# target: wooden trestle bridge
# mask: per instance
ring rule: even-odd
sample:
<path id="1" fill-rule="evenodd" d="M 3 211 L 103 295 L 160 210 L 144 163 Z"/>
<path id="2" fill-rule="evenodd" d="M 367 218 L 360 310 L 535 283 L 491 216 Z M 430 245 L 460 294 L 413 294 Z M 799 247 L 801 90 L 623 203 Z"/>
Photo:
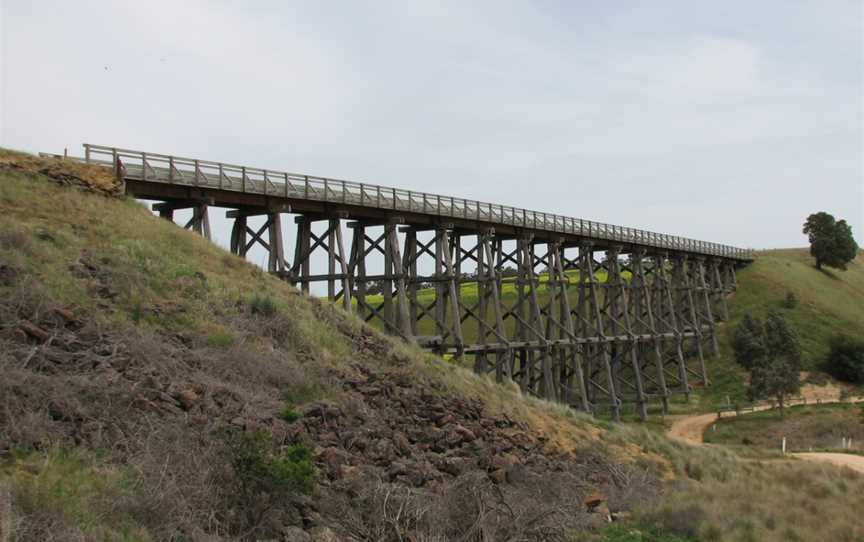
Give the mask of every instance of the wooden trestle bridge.
<path id="1" fill-rule="evenodd" d="M 169 220 L 177 209 L 192 209 L 192 218 L 185 226 L 210 238 L 208 208 L 230 208 L 226 216 L 233 220 L 230 251 L 243 257 L 256 244 L 269 252 L 269 271 L 309 292 L 311 283 L 326 283 L 329 298 L 365 319 L 432 351 L 464 360 L 480 372 L 515 381 L 524 391 L 591 412 L 609 409 L 617 420 L 623 403 L 632 403 L 644 419 L 649 401 L 657 401 L 666 409 L 671 394 L 688 394 L 694 384 L 708 385 L 705 356 L 717 353 L 716 324 L 727 317 L 726 298 L 736 287 L 736 269 L 752 260 L 752 252 L 719 244 L 483 202 L 367 184 L 96 145 L 85 145 L 85 161 L 112 167 L 131 196 L 160 202 L 152 207 Z M 286 256 L 281 220 L 288 212 L 296 216 L 297 232 L 290 264 Z M 326 254 L 327 271 L 313 273 L 313 259 Z M 264 225 L 253 229 L 246 219 L 263 215 Z M 381 286 L 382 295 L 368 296 L 371 285 Z M 343 223 L 351 233 L 349 243 L 343 237 Z M 383 263 L 383 273 L 367 273 Z"/>

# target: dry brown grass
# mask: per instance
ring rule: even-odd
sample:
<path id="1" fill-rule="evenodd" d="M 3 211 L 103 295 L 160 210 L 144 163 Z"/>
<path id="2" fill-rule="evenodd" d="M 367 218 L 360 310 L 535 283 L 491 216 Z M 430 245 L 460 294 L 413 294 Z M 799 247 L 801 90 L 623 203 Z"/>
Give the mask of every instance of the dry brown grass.
<path id="1" fill-rule="evenodd" d="M 860 514 L 864 501 L 864 477 L 843 469 L 804 462 L 772 461 L 768 462 L 742 462 L 729 472 L 727 480 L 707 479 L 700 482 L 683 482 L 658 507 L 641 512 L 641 519 L 667 532 L 706 541 L 759 541 L 772 542 L 829 540 L 854 542 L 862 540 L 864 529 Z"/>
<path id="2" fill-rule="evenodd" d="M 24 153 L 0 149 L 0 170 L 5 169 L 41 175 L 61 184 L 72 185 L 91 191 L 113 196 L 123 195 L 123 189 L 122 185 L 109 169 L 60 158 L 44 158 Z"/>

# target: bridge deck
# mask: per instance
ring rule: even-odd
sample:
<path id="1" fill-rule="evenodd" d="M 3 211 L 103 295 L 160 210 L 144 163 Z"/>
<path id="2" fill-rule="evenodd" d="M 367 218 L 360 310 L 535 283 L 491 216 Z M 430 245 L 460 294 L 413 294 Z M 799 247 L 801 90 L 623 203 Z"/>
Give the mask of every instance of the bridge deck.
<path id="1" fill-rule="evenodd" d="M 240 196 L 262 196 L 270 203 L 279 201 L 309 211 L 320 205 L 323 210 L 344 209 L 351 218 L 370 219 L 392 216 L 396 212 L 419 218 L 430 224 L 441 221 L 478 223 L 504 231 L 525 230 L 546 235 L 553 234 L 575 242 L 592 241 L 600 245 L 614 244 L 718 257 L 745 262 L 752 260 L 752 251 L 726 245 L 497 204 L 363 183 L 236 165 L 232 164 L 96 145 L 85 144 L 85 161 L 114 167 L 127 183 L 134 185 L 131 191 L 138 197 L 165 198 L 171 191 L 154 188 L 156 184 L 199 189 L 211 197 L 220 194 L 235 195 L 222 203 L 229 206 L 252 200 Z"/>

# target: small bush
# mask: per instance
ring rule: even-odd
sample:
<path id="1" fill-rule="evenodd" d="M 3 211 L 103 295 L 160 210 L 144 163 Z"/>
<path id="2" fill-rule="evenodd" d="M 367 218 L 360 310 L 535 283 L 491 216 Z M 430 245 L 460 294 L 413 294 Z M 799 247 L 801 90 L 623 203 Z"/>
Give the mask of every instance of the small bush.
<path id="1" fill-rule="evenodd" d="M 859 384 L 864 383 L 864 340 L 841 334 L 833 337 L 830 343 L 830 348 L 826 362 L 826 369 L 831 375 L 840 380 Z"/>
<path id="2" fill-rule="evenodd" d="M 312 491 L 314 471 L 311 461 L 311 453 L 306 447 L 299 445 L 292 446 L 283 452 L 275 450 L 269 433 L 257 431 L 234 434 L 228 438 L 228 444 L 231 455 L 231 463 L 235 473 L 239 480 L 242 491 L 248 493 L 291 493 L 308 494 Z"/>
<path id="3" fill-rule="evenodd" d="M 784 299 L 782 304 L 784 308 L 789 309 L 794 309 L 798 304 L 798 298 L 793 292 L 789 291 Z"/>
<path id="4" fill-rule="evenodd" d="M 279 417 L 288 423 L 292 423 L 300 419 L 301 415 L 295 410 L 290 406 L 286 406 L 279 412 Z"/>
<path id="5" fill-rule="evenodd" d="M 224 331 L 218 331 L 208 335 L 206 339 L 206 345 L 217 348 L 227 348 L 234 344 L 235 338 L 231 333 Z"/>
<path id="6" fill-rule="evenodd" d="M 252 297 L 249 303 L 252 314 L 267 317 L 273 316 L 278 312 L 278 308 L 274 300 L 268 295 L 257 294 Z"/>
<path id="7" fill-rule="evenodd" d="M 235 532 L 254 533 L 255 537 L 261 536 L 266 537 L 273 533 L 261 531 L 268 513 L 289 504 L 293 496 L 310 494 L 314 487 L 314 469 L 310 450 L 301 444 L 282 449 L 274 446 L 270 433 L 257 431 L 253 432 L 229 433 L 226 438 L 228 461 L 233 472 L 233 484 L 228 488 L 229 508 L 239 511 L 240 524 L 234 524 Z"/>
<path id="8" fill-rule="evenodd" d="M 283 392 L 283 397 L 290 405 L 302 405 L 309 402 L 323 398 L 327 395 L 321 385 L 316 382 L 307 382 L 303 383 L 297 383 L 293 384 Z"/>

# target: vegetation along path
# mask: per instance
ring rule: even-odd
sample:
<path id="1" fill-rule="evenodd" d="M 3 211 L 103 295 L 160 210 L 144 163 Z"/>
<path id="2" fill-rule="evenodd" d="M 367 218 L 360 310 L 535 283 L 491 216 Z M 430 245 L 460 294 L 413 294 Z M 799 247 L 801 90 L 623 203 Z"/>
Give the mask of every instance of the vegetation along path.
<path id="1" fill-rule="evenodd" d="M 708 445 L 704 442 L 704 432 L 718 418 L 715 413 L 676 417 L 667 433 L 670 438 L 696 446 Z M 789 454 L 795 457 L 812 461 L 826 462 L 842 466 L 846 466 L 864 474 L 864 456 L 841 453 L 808 452 Z M 802 391 L 803 400 L 791 401 L 789 405 L 803 404 L 807 402 L 812 403 L 818 399 L 824 404 L 828 404 L 841 402 L 839 392 L 832 397 L 825 397 L 824 390 L 814 387 L 804 387 Z M 772 409 L 773 405 L 766 403 L 754 407 L 753 412 L 762 411 Z M 845 402 L 859 403 L 864 402 L 864 397 L 848 398 Z M 732 417 L 738 415 L 734 412 L 730 412 L 725 415 Z"/>

